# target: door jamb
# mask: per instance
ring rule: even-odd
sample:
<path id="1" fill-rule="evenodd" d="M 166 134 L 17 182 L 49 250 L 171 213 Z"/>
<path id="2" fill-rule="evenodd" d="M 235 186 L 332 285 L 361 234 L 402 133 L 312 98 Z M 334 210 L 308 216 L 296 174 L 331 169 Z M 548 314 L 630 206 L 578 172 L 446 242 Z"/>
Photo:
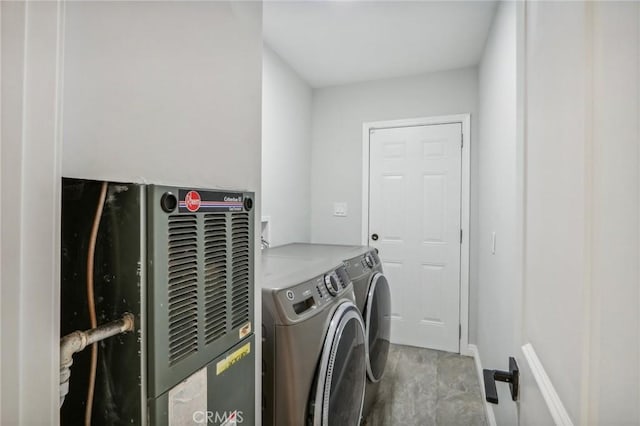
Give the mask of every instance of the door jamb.
<path id="1" fill-rule="evenodd" d="M 367 246 L 369 242 L 368 234 L 369 214 L 369 176 L 370 158 L 369 139 L 371 130 L 385 128 L 408 127 L 426 125 L 461 123 L 463 141 L 461 171 L 461 226 L 463 233 L 460 262 L 460 307 L 459 318 L 461 330 L 459 342 L 459 354 L 471 356 L 468 345 L 469 341 L 469 242 L 470 234 L 469 230 L 470 214 L 470 147 L 471 143 L 470 122 L 470 113 L 462 114 L 382 121 L 368 122 L 363 123 L 362 156 L 362 217 L 361 244 Z"/>

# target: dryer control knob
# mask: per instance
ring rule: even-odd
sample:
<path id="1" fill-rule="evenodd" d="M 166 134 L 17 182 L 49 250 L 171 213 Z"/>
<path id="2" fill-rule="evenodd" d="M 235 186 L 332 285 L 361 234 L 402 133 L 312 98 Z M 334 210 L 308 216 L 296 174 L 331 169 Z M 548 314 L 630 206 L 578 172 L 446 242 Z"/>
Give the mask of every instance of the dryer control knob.
<path id="1" fill-rule="evenodd" d="M 333 296 L 337 295 L 338 291 L 339 293 L 340 287 L 337 278 L 332 274 L 326 274 L 324 277 L 324 282 L 327 289 L 329 293 Z"/>
<path id="2" fill-rule="evenodd" d="M 365 261 L 367 265 L 369 268 L 373 268 L 375 264 L 375 263 L 371 255 L 369 254 L 368 253 L 365 257 Z"/>

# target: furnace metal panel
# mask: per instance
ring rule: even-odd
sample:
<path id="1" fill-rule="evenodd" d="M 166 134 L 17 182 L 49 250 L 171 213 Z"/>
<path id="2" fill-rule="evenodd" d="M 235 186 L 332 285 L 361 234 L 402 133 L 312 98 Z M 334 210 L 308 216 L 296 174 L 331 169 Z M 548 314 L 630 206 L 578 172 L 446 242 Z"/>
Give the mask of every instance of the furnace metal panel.
<path id="1" fill-rule="evenodd" d="M 255 407 L 254 398 L 245 398 L 246 395 L 255 395 L 255 336 L 252 335 L 216 358 L 206 365 L 207 384 L 206 391 L 206 407 L 203 407 L 205 414 L 214 421 L 200 421 L 204 418 L 199 409 L 191 414 L 193 422 L 186 424 L 210 424 L 219 425 L 223 424 L 226 415 L 227 419 L 233 412 L 237 412 L 238 424 L 253 425 L 255 420 Z M 170 392 L 168 391 L 150 402 L 149 408 L 150 424 L 156 426 L 168 426 L 170 401 L 169 396 Z M 240 351 L 249 344 L 250 350 L 247 354 L 240 357 L 223 372 L 217 374 L 219 364 L 224 363 L 228 357 L 233 357 L 234 353 Z"/>
<path id="2" fill-rule="evenodd" d="M 196 211 L 187 211 L 182 202 L 171 212 L 165 212 L 161 206 L 162 197 L 169 192 L 182 201 L 188 189 L 151 185 L 148 190 L 148 300 L 149 329 L 148 340 L 149 366 L 149 397 L 157 397 L 165 392 L 253 331 L 254 281 L 254 209 L 248 210 L 243 206 L 245 200 L 254 198 L 252 193 L 245 192 L 197 190 L 201 197 L 201 207 Z M 218 207 L 203 207 L 208 199 L 225 197 L 242 199 L 238 202 L 220 203 Z"/>

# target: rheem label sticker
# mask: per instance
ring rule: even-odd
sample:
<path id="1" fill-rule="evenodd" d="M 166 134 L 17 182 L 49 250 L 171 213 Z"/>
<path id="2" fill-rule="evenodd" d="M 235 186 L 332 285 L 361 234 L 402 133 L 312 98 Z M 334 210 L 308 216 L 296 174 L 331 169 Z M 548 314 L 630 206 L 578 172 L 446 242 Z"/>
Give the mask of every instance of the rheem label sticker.
<path id="1" fill-rule="evenodd" d="M 195 212 L 199 210 L 201 203 L 201 199 L 200 194 L 196 191 L 190 191 L 186 194 L 185 199 L 185 206 L 187 210 L 191 212 Z"/>
<path id="2" fill-rule="evenodd" d="M 184 189 L 178 190 L 179 208 L 179 213 L 193 213 L 230 212 L 240 212 L 244 211 L 244 194 L 236 192 L 208 191 L 204 190 Z"/>

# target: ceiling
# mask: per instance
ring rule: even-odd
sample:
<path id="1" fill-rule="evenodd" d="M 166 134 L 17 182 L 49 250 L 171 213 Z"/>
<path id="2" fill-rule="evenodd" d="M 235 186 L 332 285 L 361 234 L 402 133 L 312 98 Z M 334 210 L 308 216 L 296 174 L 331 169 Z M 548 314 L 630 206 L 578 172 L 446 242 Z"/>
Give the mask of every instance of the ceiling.
<path id="1" fill-rule="evenodd" d="M 497 1 L 265 1 L 263 5 L 263 27 L 265 42 L 272 49 L 314 88 L 387 78 L 473 66 L 479 63 L 493 18 Z"/>

